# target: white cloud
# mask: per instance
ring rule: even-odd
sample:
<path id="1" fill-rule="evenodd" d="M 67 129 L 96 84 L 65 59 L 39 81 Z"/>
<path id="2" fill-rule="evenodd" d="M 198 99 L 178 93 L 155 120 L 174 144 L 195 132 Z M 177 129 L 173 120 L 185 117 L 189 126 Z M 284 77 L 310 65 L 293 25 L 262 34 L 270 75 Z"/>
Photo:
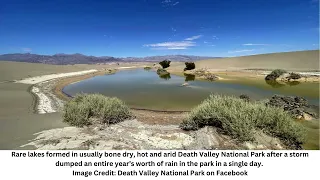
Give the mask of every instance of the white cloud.
<path id="1" fill-rule="evenodd" d="M 173 42 L 167 42 L 152 44 L 146 44 L 143 46 L 147 47 L 151 47 L 153 49 L 167 49 L 171 50 L 176 49 L 186 49 L 190 47 L 195 46 L 195 43 L 191 41 L 177 41 Z"/>
<path id="2" fill-rule="evenodd" d="M 214 46 L 216 45 L 212 44 L 212 42 L 206 41 L 202 42 L 208 46 Z"/>
<path id="3" fill-rule="evenodd" d="M 177 5 L 181 2 L 178 1 L 170 0 L 164 0 L 161 2 L 164 7 L 176 6 Z"/>
<path id="4" fill-rule="evenodd" d="M 243 50 L 238 50 L 232 51 L 228 51 L 228 53 L 233 54 L 231 53 L 236 53 L 249 52 L 255 51 L 255 49 L 245 49 Z"/>
<path id="5" fill-rule="evenodd" d="M 178 2 L 176 2 L 172 5 L 174 6 L 180 3 Z"/>
<path id="6" fill-rule="evenodd" d="M 30 48 L 22 48 L 22 51 L 27 52 L 31 52 L 33 50 Z"/>
<path id="7" fill-rule="evenodd" d="M 202 35 L 195 35 L 197 36 L 193 36 L 185 39 L 187 41 L 192 41 L 198 39 L 202 37 Z"/>
<path id="8" fill-rule="evenodd" d="M 293 47 L 295 45 L 285 44 L 279 44 L 279 46 L 289 47 Z"/>
<path id="9" fill-rule="evenodd" d="M 246 44 L 241 44 L 244 46 L 267 46 L 271 44 L 258 44 L 248 43 Z"/>
<path id="10" fill-rule="evenodd" d="M 187 49 L 187 47 L 170 47 L 166 49 L 174 50 Z"/>
<path id="11" fill-rule="evenodd" d="M 319 46 L 319 44 L 311 44 L 314 46 Z"/>
<path id="12" fill-rule="evenodd" d="M 186 40 L 180 41 L 166 42 L 151 44 L 146 44 L 142 46 L 146 47 L 150 47 L 152 49 L 159 50 L 163 49 L 172 50 L 187 49 L 191 47 L 196 46 L 196 43 L 192 41 L 195 40 L 201 37 L 203 35 L 196 35 L 198 36 L 194 36 L 184 39 Z"/>
<path id="13" fill-rule="evenodd" d="M 212 36 L 212 39 L 216 40 L 220 39 L 216 36 Z"/>

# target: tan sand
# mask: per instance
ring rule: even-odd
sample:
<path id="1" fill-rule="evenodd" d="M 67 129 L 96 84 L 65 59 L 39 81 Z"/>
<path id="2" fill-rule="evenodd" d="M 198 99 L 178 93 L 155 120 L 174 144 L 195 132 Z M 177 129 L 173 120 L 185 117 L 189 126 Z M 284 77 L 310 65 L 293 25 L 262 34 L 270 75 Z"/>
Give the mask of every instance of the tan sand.
<path id="1" fill-rule="evenodd" d="M 203 60 L 195 62 L 197 68 L 205 68 L 210 69 L 214 71 L 236 70 L 253 69 L 257 70 L 258 69 L 263 70 L 284 69 L 290 71 L 298 71 L 302 72 L 309 71 L 319 71 L 319 50 L 314 50 L 310 51 L 306 51 L 290 52 L 278 53 L 266 54 L 247 56 L 226 58 L 216 59 Z M 184 63 L 177 63 L 172 65 L 169 69 L 174 70 L 181 70 L 185 67 Z"/>

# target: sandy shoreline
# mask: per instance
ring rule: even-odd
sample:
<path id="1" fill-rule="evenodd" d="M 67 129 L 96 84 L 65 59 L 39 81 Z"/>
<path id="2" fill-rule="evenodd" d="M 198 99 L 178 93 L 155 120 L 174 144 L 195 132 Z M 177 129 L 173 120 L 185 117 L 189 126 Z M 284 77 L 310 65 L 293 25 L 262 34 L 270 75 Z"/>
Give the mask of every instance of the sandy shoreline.
<path id="1" fill-rule="evenodd" d="M 29 84 L 31 85 L 29 89 L 30 93 L 35 97 L 34 107 L 36 113 L 41 114 L 57 112 L 59 108 L 61 108 L 63 102 L 52 93 L 49 92 L 51 91 L 50 87 L 44 88 L 46 83 L 47 84 L 52 84 L 54 80 L 68 77 L 85 75 L 86 74 L 93 73 L 93 74 L 98 71 L 94 69 L 93 70 L 83 71 L 74 72 L 68 73 L 53 74 L 49 75 L 39 76 L 23 79 L 24 80 L 15 81 L 15 83 Z"/>
<path id="2" fill-rule="evenodd" d="M 36 84 L 41 83 L 47 81 L 53 80 L 54 79 L 67 77 L 81 75 L 91 73 L 98 71 L 99 70 L 93 69 L 92 70 L 82 71 L 66 73 L 52 74 L 40 76 L 32 77 L 21 80 L 16 81 L 16 83 L 31 84 Z"/>

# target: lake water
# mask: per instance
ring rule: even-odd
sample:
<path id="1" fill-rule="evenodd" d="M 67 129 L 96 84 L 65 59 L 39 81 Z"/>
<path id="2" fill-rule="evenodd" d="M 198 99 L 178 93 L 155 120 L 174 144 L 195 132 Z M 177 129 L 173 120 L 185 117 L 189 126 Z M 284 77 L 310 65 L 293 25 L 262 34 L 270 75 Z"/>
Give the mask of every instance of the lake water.
<path id="1" fill-rule="evenodd" d="M 109 96 L 114 96 L 123 100 L 131 107 L 158 110 L 189 110 L 200 103 L 212 93 L 227 95 L 239 96 L 246 93 L 251 98 L 256 100 L 269 98 L 275 94 L 284 95 L 294 95 L 301 96 L 307 99 L 310 104 L 319 105 L 319 84 L 315 83 L 302 83 L 298 84 L 294 83 L 288 84 L 267 83 L 262 80 L 237 79 L 232 81 L 217 81 L 213 82 L 194 80 L 193 76 L 180 77 L 182 76 L 169 75 L 160 77 L 153 71 L 147 71 L 140 68 L 135 70 L 124 70 L 112 75 L 97 76 L 86 80 L 68 85 L 62 90 L 67 94 L 73 96 L 79 93 L 100 93 Z M 304 147 L 307 149 L 319 149 L 319 121 L 316 120 L 302 122 L 308 130 L 308 139 Z M 185 87 L 180 86 L 187 81 L 190 85 Z"/>
<path id="2" fill-rule="evenodd" d="M 217 94 L 239 96 L 242 94 L 246 94 L 253 99 L 260 99 L 269 98 L 275 94 L 292 95 L 301 95 L 307 99 L 310 104 L 319 105 L 319 95 L 318 97 L 319 88 L 318 84 L 313 83 L 305 84 L 307 83 L 283 85 L 267 83 L 263 81 L 256 84 L 252 83 L 245 83 L 241 81 L 230 82 L 220 81 L 211 82 L 194 80 L 194 77 L 190 76 L 182 77 L 173 75 L 169 75 L 161 77 L 153 71 L 147 71 L 143 69 L 136 69 L 134 70 L 124 70 L 112 75 L 97 76 L 83 81 L 71 84 L 63 88 L 64 93 L 73 96 L 79 93 L 99 93 L 108 96 L 114 96 L 123 100 L 131 107 L 159 110 L 189 110 L 200 103 L 212 93 Z M 180 86 L 187 81 L 190 86 Z M 313 93 L 313 91 L 318 93 Z"/>

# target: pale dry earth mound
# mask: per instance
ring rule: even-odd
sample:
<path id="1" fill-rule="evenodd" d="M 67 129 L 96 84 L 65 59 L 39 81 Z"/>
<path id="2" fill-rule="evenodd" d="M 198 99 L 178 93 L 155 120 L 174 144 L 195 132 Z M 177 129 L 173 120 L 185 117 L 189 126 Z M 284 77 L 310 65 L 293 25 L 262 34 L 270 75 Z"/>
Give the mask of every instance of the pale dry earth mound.
<path id="1" fill-rule="evenodd" d="M 197 69 L 204 68 L 209 69 L 213 71 L 236 70 L 251 69 L 270 70 L 277 69 L 282 69 L 294 71 L 319 71 L 319 50 L 312 50 L 310 51 L 306 51 L 288 52 L 265 54 L 236 57 L 224 58 L 212 59 L 197 61 L 195 63 Z M 167 70 L 176 71 L 181 71 L 185 67 L 184 63 L 175 63 Z"/>
<path id="2" fill-rule="evenodd" d="M 227 136 L 221 135 L 214 127 L 206 127 L 196 131 L 182 131 L 178 126 L 172 125 L 148 125 L 138 121 L 139 120 L 129 120 L 106 127 L 102 125 L 91 127 L 82 128 L 70 127 L 49 130 L 34 134 L 38 136 L 25 146 L 31 145 L 40 150 L 69 150 L 73 149 L 108 150 L 149 150 L 190 149 L 194 150 L 213 149 L 283 149 L 283 147 L 278 139 L 272 138 L 261 133 L 256 134 L 257 143 L 239 143 Z"/>

